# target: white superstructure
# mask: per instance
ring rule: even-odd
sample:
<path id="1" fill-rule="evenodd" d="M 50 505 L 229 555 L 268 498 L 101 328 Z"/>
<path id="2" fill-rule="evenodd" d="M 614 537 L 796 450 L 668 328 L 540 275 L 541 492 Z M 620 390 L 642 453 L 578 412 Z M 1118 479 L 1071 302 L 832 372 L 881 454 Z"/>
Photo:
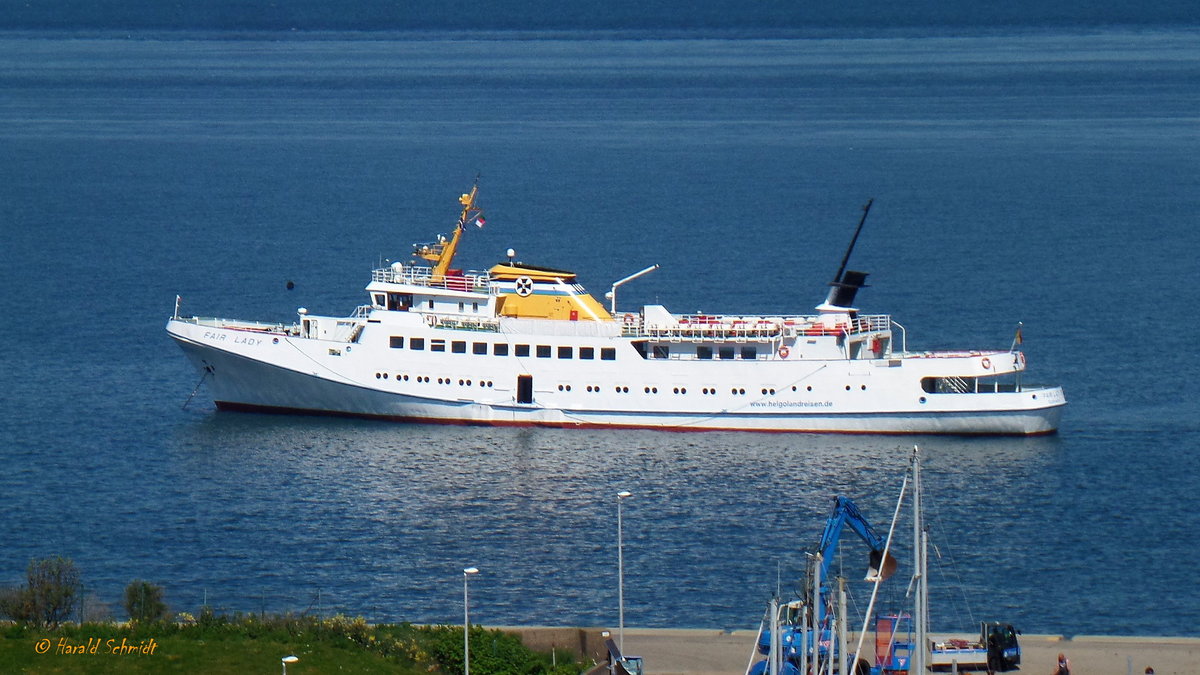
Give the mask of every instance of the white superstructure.
<path id="1" fill-rule="evenodd" d="M 449 269 L 466 224 L 482 217 L 475 203 L 477 187 L 462 197 L 463 213 L 452 239 L 419 247 L 415 255 L 433 264 L 393 265 L 375 270 L 367 287 L 369 302 L 347 317 L 316 316 L 301 309 L 296 324 L 284 325 L 175 315 L 166 329 L 202 373 L 217 406 L 223 409 L 329 414 L 418 421 L 512 425 L 635 427 L 687 430 L 744 430 L 877 433 L 1035 434 L 1055 432 L 1065 399 L 1061 388 L 1024 385 L 1025 356 L 1018 350 L 939 352 L 907 351 L 903 330 L 886 315 L 864 315 L 849 307 L 866 274 L 840 271 L 829 299 L 811 316 L 680 315 L 653 304 L 636 313 L 613 315 L 582 288 L 571 272 L 506 262 L 481 273 Z"/>

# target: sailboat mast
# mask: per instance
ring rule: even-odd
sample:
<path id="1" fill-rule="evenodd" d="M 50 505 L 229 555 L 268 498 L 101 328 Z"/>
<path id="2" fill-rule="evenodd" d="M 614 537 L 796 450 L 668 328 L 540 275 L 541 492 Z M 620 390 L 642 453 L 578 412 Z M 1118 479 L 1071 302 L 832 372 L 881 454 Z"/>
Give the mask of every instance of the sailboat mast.
<path id="1" fill-rule="evenodd" d="M 915 642 L 911 661 L 913 665 L 910 671 L 910 675 L 924 675 L 927 671 L 928 642 L 927 633 L 928 608 L 927 561 L 927 544 L 922 521 L 922 486 L 920 472 L 919 448 L 914 446 L 912 465 L 913 471 L 913 496 L 914 522 L 913 526 L 915 566 L 917 579 L 914 608 Z"/>

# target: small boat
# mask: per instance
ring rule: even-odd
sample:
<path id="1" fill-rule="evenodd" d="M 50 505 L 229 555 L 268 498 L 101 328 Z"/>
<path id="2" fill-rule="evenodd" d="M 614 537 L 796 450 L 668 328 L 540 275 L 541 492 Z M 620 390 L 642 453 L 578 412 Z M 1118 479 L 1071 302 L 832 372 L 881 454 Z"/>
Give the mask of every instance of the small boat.
<path id="1" fill-rule="evenodd" d="M 1056 432 L 1065 399 L 1061 387 L 1024 384 L 1026 358 L 1015 342 L 1008 350 L 910 351 L 905 329 L 887 314 L 864 314 L 852 305 L 868 274 L 845 268 L 869 209 L 869 202 L 826 299 L 813 314 L 677 314 L 658 304 L 618 312 L 615 295 L 619 285 L 654 270 L 657 265 L 612 283 L 608 308 L 587 292 L 571 271 L 513 261 L 514 254 L 485 270 L 465 271 L 453 265 L 470 225 L 484 223 L 476 185 L 460 198 L 461 211 L 453 235 L 415 246 L 411 264 L 396 262 L 374 270 L 366 287 L 367 302 L 345 316 L 318 315 L 301 307 L 293 324 L 180 315 L 179 298 L 165 329 L 195 365 L 219 409 L 347 416 L 404 421 L 527 426 L 916 434 L 1028 435 Z"/>

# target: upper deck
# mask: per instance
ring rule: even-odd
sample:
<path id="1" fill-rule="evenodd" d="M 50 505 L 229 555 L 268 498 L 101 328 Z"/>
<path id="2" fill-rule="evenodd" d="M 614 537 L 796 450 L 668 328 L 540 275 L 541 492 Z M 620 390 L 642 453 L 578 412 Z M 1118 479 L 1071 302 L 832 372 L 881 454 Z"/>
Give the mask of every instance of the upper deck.
<path id="1" fill-rule="evenodd" d="M 843 337 L 891 330 L 892 323 L 890 315 L 862 315 L 851 318 L 846 314 L 837 319 L 827 315 L 787 315 L 765 316 L 691 314 L 680 315 L 669 314 L 657 307 L 652 306 L 644 309 L 641 314 L 626 313 L 618 316 L 623 323 L 623 335 L 630 337 L 644 337 L 674 340 L 753 339 L 773 339 L 803 336 L 836 336 Z"/>
<path id="2" fill-rule="evenodd" d="M 472 270 L 465 272 L 458 270 L 448 270 L 445 274 L 437 275 L 432 268 L 420 265 L 404 266 L 394 262 L 392 266 L 374 269 L 372 273 L 372 281 L 377 282 L 412 285 L 433 289 L 474 292 L 488 294 L 497 294 L 491 283 L 489 272 Z"/>

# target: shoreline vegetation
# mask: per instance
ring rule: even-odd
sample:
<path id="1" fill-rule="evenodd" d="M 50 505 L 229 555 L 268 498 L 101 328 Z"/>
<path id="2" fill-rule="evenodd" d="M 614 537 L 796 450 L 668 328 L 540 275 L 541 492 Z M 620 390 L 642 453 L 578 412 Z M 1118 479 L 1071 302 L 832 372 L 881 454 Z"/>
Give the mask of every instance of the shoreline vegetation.
<path id="1" fill-rule="evenodd" d="M 171 614 L 163 587 L 137 578 L 128 584 L 122 598 L 128 622 L 115 622 L 101 599 L 83 594 L 82 574 L 71 559 L 59 557 L 30 560 L 24 585 L 0 588 L 0 615 L 10 621 L 0 625 L 0 672 L 57 673 L 259 672 L 280 665 L 279 660 L 292 655 L 305 665 L 295 672 L 418 673 L 461 673 L 464 661 L 464 628 L 460 625 L 369 624 L 363 617 L 323 616 L 308 614 L 225 614 L 203 605 L 196 616 L 186 612 Z M 576 652 L 551 643 L 546 653 L 527 648 L 519 633 L 471 625 L 468 632 L 472 665 L 478 674 L 563 675 L 578 673 L 589 666 L 577 664 Z"/>
<path id="2" fill-rule="evenodd" d="M 463 629 L 461 625 L 370 624 L 363 618 L 248 614 L 220 615 L 205 607 L 197 618 L 183 612 L 174 621 L 64 623 L 52 629 L 13 621 L 0 628 L 0 673 L 137 673 L 192 672 L 218 673 L 271 672 L 285 656 L 297 656 L 296 673 L 330 672 L 422 674 L 463 672 Z M 565 646 L 542 653 L 525 646 L 517 633 L 471 625 L 470 634 L 472 672 L 482 674 L 574 675 L 591 667 Z"/>

